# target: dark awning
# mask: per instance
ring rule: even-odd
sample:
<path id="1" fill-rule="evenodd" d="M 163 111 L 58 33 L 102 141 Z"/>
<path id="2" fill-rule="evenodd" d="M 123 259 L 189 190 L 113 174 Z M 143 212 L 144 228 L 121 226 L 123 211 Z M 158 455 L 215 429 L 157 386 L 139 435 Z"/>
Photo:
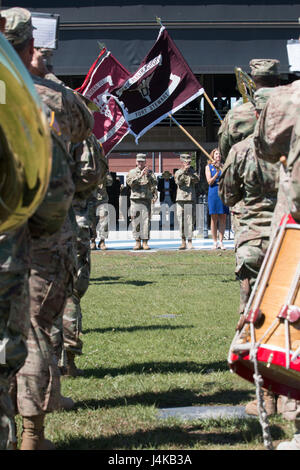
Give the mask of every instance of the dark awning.
<path id="1" fill-rule="evenodd" d="M 244 29 L 240 30 L 222 29 L 204 29 L 168 30 L 176 44 L 194 73 L 198 74 L 207 73 L 232 73 L 235 66 L 242 67 L 244 71 L 249 71 L 249 61 L 253 58 L 273 58 L 281 61 L 281 73 L 289 73 L 286 45 L 288 39 L 297 38 L 300 30 L 272 29 Z M 158 30 L 129 29 L 115 30 L 92 30 L 60 31 L 58 49 L 54 54 L 54 67 L 57 75 L 85 75 L 96 58 L 100 50 L 98 43 L 104 44 L 129 72 L 134 72 L 150 49 L 156 39 Z"/>
<path id="2" fill-rule="evenodd" d="M 300 0 L 206 0 L 202 2 L 198 0 L 190 0 L 186 2 L 178 0 L 156 0 L 144 2 L 140 0 L 58 0 L 19 0 L 18 5 L 36 12 L 60 14 L 59 46 L 54 56 L 55 73 L 59 75 L 85 75 L 99 52 L 98 42 L 103 43 L 130 72 L 134 72 L 155 41 L 158 31 L 158 26 L 155 20 L 156 16 L 160 17 L 188 63 L 196 74 L 206 74 L 233 73 L 234 66 L 241 66 L 245 71 L 249 71 L 248 63 L 251 58 L 275 58 L 281 61 L 281 71 L 286 74 L 289 70 L 287 58 L 286 43 L 288 39 L 298 39 L 300 31 L 298 21 L 300 14 Z M 2 0 L 3 8 L 17 5 L 15 0 Z"/>

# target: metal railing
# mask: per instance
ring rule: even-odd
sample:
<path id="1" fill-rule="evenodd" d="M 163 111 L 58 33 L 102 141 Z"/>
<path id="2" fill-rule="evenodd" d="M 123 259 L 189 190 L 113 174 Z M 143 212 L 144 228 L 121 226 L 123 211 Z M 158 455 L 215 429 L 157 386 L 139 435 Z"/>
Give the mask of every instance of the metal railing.
<path id="1" fill-rule="evenodd" d="M 178 111 L 175 115 L 177 121 L 183 126 L 195 126 L 204 127 L 204 112 L 200 110 L 181 110 L 183 111 Z M 171 118 L 167 118 L 163 120 L 158 124 L 159 126 L 176 127 L 176 125 Z"/>

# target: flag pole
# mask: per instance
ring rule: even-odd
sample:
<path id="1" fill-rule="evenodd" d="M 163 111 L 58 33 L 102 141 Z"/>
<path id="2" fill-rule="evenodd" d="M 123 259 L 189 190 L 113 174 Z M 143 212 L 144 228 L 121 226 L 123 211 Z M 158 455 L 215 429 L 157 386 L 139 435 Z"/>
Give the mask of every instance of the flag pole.
<path id="1" fill-rule="evenodd" d="M 209 161 L 213 161 L 212 160 L 209 154 L 192 136 L 181 124 L 179 124 L 177 120 L 169 113 L 169 118 L 173 120 L 173 121 L 192 141 L 205 155 L 208 159 Z M 210 104 L 217 114 L 217 115 L 221 122 L 223 122 L 222 121 L 215 108 L 213 104 L 208 97 L 205 91 L 204 90 L 204 95 L 207 100 Z M 163 27 L 163 25 L 161 19 L 162 18 L 156 17 L 156 20 L 158 24 L 162 27 Z"/>
<path id="2" fill-rule="evenodd" d="M 204 90 L 204 96 L 214 112 L 218 118 L 220 122 L 221 123 L 222 123 L 222 119 L 220 115 L 216 109 L 212 102 Z"/>
<path id="3" fill-rule="evenodd" d="M 208 159 L 208 160 L 212 162 L 212 159 L 207 151 L 200 145 L 186 129 L 170 114 L 168 116 L 172 119 L 175 124 L 187 135 L 190 139 L 205 155 Z"/>

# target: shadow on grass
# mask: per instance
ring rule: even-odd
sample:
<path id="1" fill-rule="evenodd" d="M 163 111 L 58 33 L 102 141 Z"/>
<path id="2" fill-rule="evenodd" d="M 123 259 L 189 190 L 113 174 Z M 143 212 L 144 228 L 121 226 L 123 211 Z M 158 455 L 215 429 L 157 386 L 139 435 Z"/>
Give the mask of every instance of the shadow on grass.
<path id="1" fill-rule="evenodd" d="M 57 445 L 58 450 L 62 449 L 69 450 L 73 449 L 80 450 L 112 450 L 121 449 L 125 450 L 136 449 L 158 449 L 164 447 L 170 449 L 174 448 L 179 449 L 192 449 L 201 446 L 205 446 L 211 450 L 218 446 L 228 446 L 228 447 L 244 445 L 254 441 L 262 444 L 262 431 L 259 422 L 252 419 L 250 420 L 244 420 L 242 424 L 237 421 L 233 431 L 226 429 L 226 426 L 212 426 L 212 431 L 205 430 L 203 424 L 196 425 L 178 424 L 172 426 L 168 425 L 155 427 L 149 430 L 140 430 L 132 434 L 126 433 L 117 433 L 111 436 L 96 437 L 91 439 L 83 438 L 69 438 Z M 284 434 L 280 427 L 273 425 L 270 430 L 273 439 L 279 439 L 283 438 Z"/>
<path id="2" fill-rule="evenodd" d="M 227 361 L 221 361 L 213 363 L 201 364 L 189 361 L 185 362 L 159 362 L 137 363 L 133 363 L 123 367 L 117 368 L 102 368 L 101 366 L 98 368 L 91 368 L 83 369 L 84 373 L 83 377 L 87 378 L 91 377 L 98 378 L 102 378 L 108 375 L 113 376 L 132 374 L 150 374 L 161 373 L 165 374 L 170 373 L 180 373 L 182 372 L 187 373 L 208 374 L 214 372 L 218 372 L 229 371 Z"/>
<path id="3" fill-rule="evenodd" d="M 76 402 L 74 410 L 79 409 L 92 409 L 111 408 L 127 406 L 134 406 L 139 405 L 154 406 L 157 408 L 168 408 L 194 406 L 230 405 L 232 406 L 239 405 L 243 402 L 246 402 L 253 398 L 253 392 L 250 390 L 223 390 L 211 395 L 207 395 L 207 389 L 204 396 L 194 390 L 174 389 L 168 391 L 156 393 L 152 392 L 143 393 L 135 395 L 118 397 L 99 400 L 89 399 Z"/>
<path id="4" fill-rule="evenodd" d="M 90 279 L 90 284 L 93 285 L 101 285 L 118 284 L 133 285 L 138 287 L 140 286 L 144 286 L 149 284 L 153 284 L 156 282 L 150 281 L 132 280 L 128 280 L 124 281 L 120 276 L 106 276 L 108 277 L 103 276 L 105 277 L 91 278 Z"/>
<path id="5" fill-rule="evenodd" d="M 188 328 L 194 328 L 194 326 L 190 325 L 191 326 L 183 325 L 149 325 L 147 326 L 143 326 L 121 327 L 111 327 L 101 328 L 87 329 L 83 331 L 84 334 L 91 333 L 91 332 L 95 333 L 105 333 L 109 332 L 109 333 L 113 332 L 117 333 L 122 332 L 131 332 L 142 331 L 147 330 L 145 331 L 156 330 L 172 330 Z M 159 317 L 159 315 L 156 316 Z"/>

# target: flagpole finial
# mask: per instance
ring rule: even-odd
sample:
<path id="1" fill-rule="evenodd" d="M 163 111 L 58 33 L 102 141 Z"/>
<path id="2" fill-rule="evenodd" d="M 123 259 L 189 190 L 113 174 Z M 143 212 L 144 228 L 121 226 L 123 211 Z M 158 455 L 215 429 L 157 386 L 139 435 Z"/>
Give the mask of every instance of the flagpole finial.
<path id="1" fill-rule="evenodd" d="M 160 17 L 156 17 L 156 21 L 161 27 L 162 25 L 161 18 Z"/>
<path id="2" fill-rule="evenodd" d="M 98 46 L 100 50 L 101 51 L 106 48 L 106 45 L 105 44 L 98 41 L 97 40 Z"/>

